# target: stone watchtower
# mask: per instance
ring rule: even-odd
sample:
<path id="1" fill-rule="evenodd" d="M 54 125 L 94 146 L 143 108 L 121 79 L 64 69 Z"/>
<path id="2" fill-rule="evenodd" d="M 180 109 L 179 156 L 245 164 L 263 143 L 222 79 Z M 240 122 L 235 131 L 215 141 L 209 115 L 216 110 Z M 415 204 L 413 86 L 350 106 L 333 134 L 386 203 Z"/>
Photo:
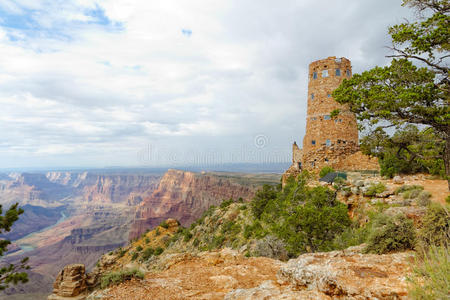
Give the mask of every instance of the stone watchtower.
<path id="1" fill-rule="evenodd" d="M 364 155 L 359 151 L 358 132 L 356 117 L 349 109 L 347 105 L 342 105 L 333 100 L 332 93 L 341 83 L 345 79 L 351 78 L 352 74 L 351 62 L 345 58 L 328 57 L 324 59 L 313 62 L 309 65 L 306 133 L 304 137 L 302 150 L 294 141 L 293 149 L 292 166 L 283 174 L 283 183 L 289 176 L 296 176 L 303 169 L 314 171 L 318 171 L 323 167 L 327 165 L 332 167 L 336 170 L 378 170 L 378 160 Z M 331 112 L 337 109 L 341 112 L 336 117 L 331 118 Z"/>
<path id="2" fill-rule="evenodd" d="M 309 169 L 321 168 L 325 165 L 334 165 L 346 155 L 354 153 L 358 151 L 358 132 L 356 119 L 354 114 L 350 112 L 347 106 L 337 103 L 332 96 L 332 92 L 338 87 L 344 78 L 350 78 L 352 74 L 351 62 L 345 58 L 328 57 L 329 58 L 312 62 L 309 66 L 309 74 L 306 129 L 306 134 L 303 141 L 303 155 L 302 164 L 304 168 Z M 337 117 L 331 118 L 330 112 L 338 108 L 341 111 Z"/>

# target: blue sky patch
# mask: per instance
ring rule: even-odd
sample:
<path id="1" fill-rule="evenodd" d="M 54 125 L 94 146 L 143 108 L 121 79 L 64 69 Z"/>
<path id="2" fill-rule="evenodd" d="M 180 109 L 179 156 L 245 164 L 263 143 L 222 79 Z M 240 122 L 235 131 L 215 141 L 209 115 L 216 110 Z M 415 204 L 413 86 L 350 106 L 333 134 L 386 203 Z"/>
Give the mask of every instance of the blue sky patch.
<path id="1" fill-rule="evenodd" d="M 35 10 L 27 9 L 22 7 L 20 12 L 15 13 L 5 10 L 0 7 L 0 27 L 5 28 L 8 32 L 11 41 L 15 41 L 21 39 L 41 37 L 63 40 L 71 40 L 71 32 L 76 28 L 88 26 L 99 26 L 108 31 L 123 30 L 122 23 L 111 21 L 105 14 L 104 10 L 97 5 L 94 9 L 76 9 L 75 12 L 85 16 L 87 20 L 72 20 L 61 17 L 61 11 L 71 9 L 71 6 L 59 5 L 57 2 L 52 9 L 44 10 Z M 47 22 L 40 22 L 44 20 Z"/>
<path id="2" fill-rule="evenodd" d="M 182 29 L 181 31 L 183 35 L 188 36 L 186 37 L 190 37 L 192 34 L 192 30 L 188 29 Z"/>

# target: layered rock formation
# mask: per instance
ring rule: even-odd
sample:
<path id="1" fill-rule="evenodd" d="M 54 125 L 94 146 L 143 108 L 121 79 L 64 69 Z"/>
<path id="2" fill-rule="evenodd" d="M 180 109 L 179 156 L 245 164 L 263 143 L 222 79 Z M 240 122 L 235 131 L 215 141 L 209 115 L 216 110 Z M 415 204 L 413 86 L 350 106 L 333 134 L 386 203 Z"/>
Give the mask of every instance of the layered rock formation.
<path id="1" fill-rule="evenodd" d="M 106 174 L 90 172 L 50 172 L 46 173 L 24 173 L 12 174 L 0 177 L 0 199 L 3 205 L 7 206 L 19 201 L 21 205 L 29 204 L 46 207 L 53 206 L 58 206 L 69 202 L 118 203 L 126 202 L 130 196 L 139 196 L 144 197 L 150 195 L 157 186 L 160 178 L 159 174 L 113 174 Z"/>
<path id="2" fill-rule="evenodd" d="M 73 264 L 71 265 L 67 265 L 58 275 L 55 281 L 54 286 L 53 293 L 48 298 L 48 300 L 63 300 L 68 298 L 76 300 L 82 300 L 86 298 L 87 289 L 86 282 L 85 266 L 82 264 Z"/>
<path id="3" fill-rule="evenodd" d="M 138 237 L 148 229 L 152 228 L 168 218 L 174 218 L 180 221 L 182 225 L 188 225 L 198 218 L 209 206 L 220 204 L 223 200 L 231 198 L 235 199 L 242 198 L 247 201 L 252 198 L 257 187 L 255 186 L 240 183 L 231 179 L 208 174 L 200 174 L 176 170 L 169 170 L 163 177 L 160 182 L 158 187 L 150 197 L 145 198 L 141 204 L 137 207 L 134 224 L 130 233 L 130 238 L 134 238 Z"/>

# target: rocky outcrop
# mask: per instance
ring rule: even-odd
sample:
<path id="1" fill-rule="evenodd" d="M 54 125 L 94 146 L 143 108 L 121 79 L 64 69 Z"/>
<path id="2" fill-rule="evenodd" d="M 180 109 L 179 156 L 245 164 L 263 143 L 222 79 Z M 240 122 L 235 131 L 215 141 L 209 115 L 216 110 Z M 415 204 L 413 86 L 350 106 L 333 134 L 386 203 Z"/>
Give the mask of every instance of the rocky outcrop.
<path id="1" fill-rule="evenodd" d="M 135 220 L 130 233 L 130 238 L 135 238 L 139 236 L 148 229 L 152 228 L 168 218 L 174 218 L 180 221 L 181 225 L 188 225 L 201 216 L 202 213 L 212 205 L 218 205 L 225 199 L 233 198 L 234 199 L 242 198 L 247 201 L 253 197 L 256 187 L 246 184 L 241 184 L 230 179 L 208 174 L 200 174 L 176 170 L 169 170 L 163 177 L 160 182 L 158 187 L 150 197 L 145 198 L 137 208 L 135 216 Z"/>
<path id="2" fill-rule="evenodd" d="M 285 263 L 265 257 L 253 257 L 247 258 L 237 251 L 228 249 L 223 249 L 217 252 L 179 253 L 164 254 L 157 259 L 165 264 L 166 268 L 157 268 L 147 273 L 143 281 L 131 280 L 104 290 L 97 290 L 89 295 L 87 299 L 127 299 L 131 300 L 160 299 L 216 299 L 239 300 L 280 299 L 344 299 L 351 300 L 374 299 L 407 299 L 407 284 L 405 278 L 410 270 L 411 252 L 384 255 L 360 254 L 361 247 L 355 247 L 344 250 L 325 253 L 310 253 L 302 255 Z M 104 255 L 105 259 L 111 260 L 110 255 Z M 108 266 L 117 264 L 117 260 Z"/>
<path id="3" fill-rule="evenodd" d="M 380 255 L 359 253 L 362 247 L 356 247 L 343 251 L 337 251 L 321 253 L 304 254 L 290 261 L 277 272 L 279 280 L 297 290 L 315 291 L 326 297 L 352 299 L 407 299 L 407 287 L 405 275 L 410 271 L 410 262 L 413 258 L 413 254 L 408 252 Z"/>
<path id="4" fill-rule="evenodd" d="M 86 299 L 87 290 L 86 279 L 85 266 L 82 264 L 72 264 L 66 266 L 58 275 L 55 281 L 54 286 L 53 292 L 48 298 L 48 300 L 62 300 L 66 299 L 81 300 Z"/>

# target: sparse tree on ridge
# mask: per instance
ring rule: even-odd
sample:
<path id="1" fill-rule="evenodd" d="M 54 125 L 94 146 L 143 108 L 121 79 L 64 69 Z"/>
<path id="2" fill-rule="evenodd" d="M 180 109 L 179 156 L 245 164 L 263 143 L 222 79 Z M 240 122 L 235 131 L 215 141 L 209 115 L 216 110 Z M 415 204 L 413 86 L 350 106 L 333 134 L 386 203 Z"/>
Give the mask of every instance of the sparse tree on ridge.
<path id="1" fill-rule="evenodd" d="M 0 290 L 3 290 L 9 287 L 9 284 L 13 284 L 24 283 L 28 282 L 28 274 L 23 271 L 29 269 L 29 266 L 27 266 L 28 256 L 27 258 L 22 259 L 19 264 L 9 264 L 0 266 Z M 11 230 L 11 226 L 19 219 L 19 215 L 25 211 L 23 209 L 18 207 L 18 202 L 9 208 L 3 215 L 2 205 L 0 205 L 0 233 L 4 232 L 4 231 L 8 232 Z M 0 256 L 3 256 L 3 253 L 7 250 L 7 246 L 12 243 L 8 240 L 4 239 L 5 240 L 0 240 Z"/>

